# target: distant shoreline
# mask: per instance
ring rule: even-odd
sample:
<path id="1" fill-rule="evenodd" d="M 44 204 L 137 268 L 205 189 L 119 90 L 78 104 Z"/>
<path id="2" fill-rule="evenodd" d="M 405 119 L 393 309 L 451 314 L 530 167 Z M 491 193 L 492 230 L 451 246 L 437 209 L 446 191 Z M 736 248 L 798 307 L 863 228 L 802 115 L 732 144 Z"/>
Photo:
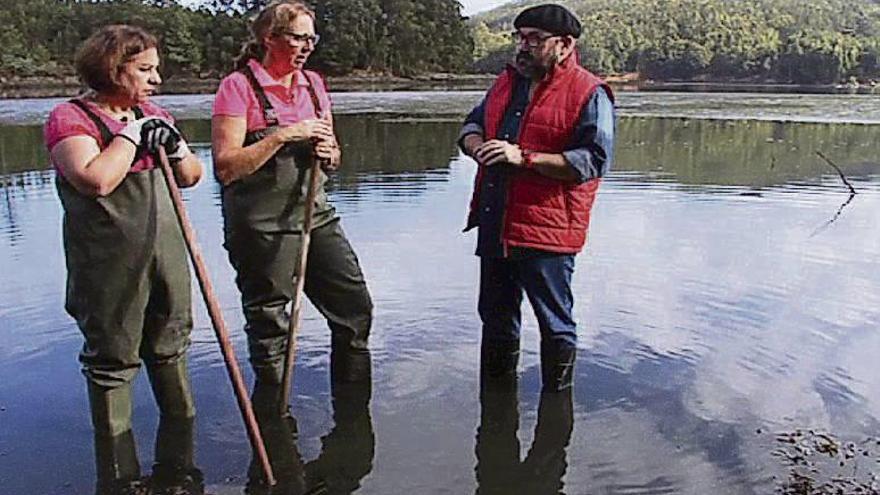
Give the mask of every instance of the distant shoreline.
<path id="1" fill-rule="evenodd" d="M 605 76 L 606 81 L 617 91 L 721 92 L 747 93 L 862 94 L 880 94 L 880 86 L 873 82 L 849 84 L 783 84 L 770 81 L 733 81 L 723 82 L 701 81 L 667 81 L 639 80 L 635 74 Z M 496 77 L 492 74 L 457 74 L 435 73 L 410 77 L 367 75 L 329 76 L 326 81 L 333 92 L 430 91 L 485 91 Z M 82 87 L 74 77 L 55 78 L 43 77 L 21 78 L 0 78 L 0 99 L 12 99 L 69 97 L 76 96 Z M 198 79 L 176 77 L 162 85 L 162 94 L 214 94 L 219 83 L 219 78 Z"/>
<path id="2" fill-rule="evenodd" d="M 331 91 L 347 92 L 364 91 L 380 91 L 479 90 L 487 89 L 496 76 L 489 74 L 450 74 L 439 73 L 408 77 L 386 76 L 335 76 L 327 77 L 327 84 Z M 74 77 L 54 78 L 43 77 L 21 78 L 0 78 L 0 99 L 11 99 L 69 97 L 76 96 L 82 87 Z M 211 94 L 215 92 L 219 83 L 219 78 L 198 79 L 194 78 L 172 78 L 162 85 L 162 94 Z"/>

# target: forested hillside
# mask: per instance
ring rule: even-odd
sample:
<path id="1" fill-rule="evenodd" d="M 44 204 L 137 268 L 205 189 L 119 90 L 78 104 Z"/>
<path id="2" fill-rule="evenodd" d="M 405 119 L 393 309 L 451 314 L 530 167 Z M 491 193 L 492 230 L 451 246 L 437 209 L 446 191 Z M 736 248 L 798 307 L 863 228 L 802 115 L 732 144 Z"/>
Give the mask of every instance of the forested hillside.
<path id="1" fill-rule="evenodd" d="M 579 43 L 584 64 L 602 74 L 638 73 L 640 77 L 658 80 L 769 81 L 801 83 L 830 83 L 853 79 L 863 81 L 880 79 L 880 3 L 870 0 L 556 0 L 574 10 L 586 28 Z M 72 75 L 71 59 L 78 44 L 100 25 L 123 22 L 142 25 L 162 38 L 165 76 L 215 78 L 226 73 L 247 34 L 248 18 L 267 0 L 208 0 L 195 7 L 181 5 L 183 0 L 1 0 L 0 5 L 0 79 Z M 544 0 L 518 0 L 466 21 L 457 0 L 313 0 L 322 40 L 311 64 L 331 75 L 365 73 L 409 76 L 432 72 L 498 72 L 514 50 L 509 38 L 514 15 L 527 6 Z"/>
<path id="2" fill-rule="evenodd" d="M 557 0 L 577 13 L 585 28 L 580 43 L 583 64 L 603 74 L 638 72 L 641 77 L 662 80 L 767 80 L 798 83 L 827 83 L 851 79 L 872 80 L 880 77 L 880 4 L 870 0 Z M 507 37 L 514 17 L 524 6 L 542 2 L 529 0 L 514 2 L 471 19 L 475 43 L 476 67 L 488 71 L 497 71 L 510 54 L 512 47 Z"/>
<path id="3" fill-rule="evenodd" d="M 197 8 L 185 7 L 175 0 L 1 0 L 0 5 L 0 76 L 15 77 L 68 75 L 72 73 L 71 62 L 77 45 L 97 28 L 110 23 L 130 23 L 142 26 L 161 37 L 164 59 L 163 74 L 168 78 L 176 75 L 212 77 L 226 73 L 246 36 L 250 15 L 268 1 L 264 0 L 214 0 L 204 3 Z M 469 30 L 461 16 L 458 0 L 321 0 L 315 4 L 322 40 L 312 60 L 312 64 L 333 74 L 346 74 L 356 70 L 408 75 L 431 71 L 462 72 L 470 69 L 473 47 Z"/>

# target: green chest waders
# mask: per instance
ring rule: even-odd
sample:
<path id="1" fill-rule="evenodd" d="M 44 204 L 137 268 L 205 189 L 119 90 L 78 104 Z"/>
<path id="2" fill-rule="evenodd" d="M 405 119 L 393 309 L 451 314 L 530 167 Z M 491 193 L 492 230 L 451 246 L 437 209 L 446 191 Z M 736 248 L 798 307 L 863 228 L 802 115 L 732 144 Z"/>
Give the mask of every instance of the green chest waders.
<path id="1" fill-rule="evenodd" d="M 249 345 L 249 355 L 260 385 L 254 397 L 254 405 L 257 410 L 270 404 L 273 396 L 277 396 L 281 379 L 289 317 L 284 309 L 294 293 L 295 257 L 301 246 L 301 232 L 305 211 L 304 199 L 307 195 L 314 157 L 311 143 L 288 143 L 255 172 L 223 187 L 222 196 L 222 209 L 224 220 L 225 246 L 237 275 L 236 281 L 241 293 Z M 254 144 L 276 130 L 278 122 L 275 112 L 265 93 L 250 69 L 246 67 L 243 71 L 260 103 L 268 128 L 247 133 L 244 146 Z M 316 229 L 337 219 L 335 209 L 329 204 L 324 187 L 327 178 L 323 171 L 318 170 L 321 176 L 313 210 L 312 225 Z"/>
<path id="2" fill-rule="evenodd" d="M 295 293 L 296 259 L 302 245 L 301 235 L 307 194 L 314 154 L 310 143 L 288 144 L 255 172 L 223 187 L 222 200 L 226 249 L 237 275 L 236 282 L 241 294 L 251 363 L 257 379 L 254 396 L 255 409 L 276 407 L 278 400 L 286 350 L 289 318 L 286 308 Z M 358 345 L 365 349 L 371 321 L 372 304 L 356 257 L 341 229 L 335 210 L 328 201 L 324 186 L 326 175 L 318 169 L 320 185 L 313 209 L 311 248 L 309 252 L 305 291 L 310 300 L 328 320 L 334 334 L 346 334 L 341 340 L 357 340 Z M 269 128 L 246 134 L 244 146 L 253 144 L 275 130 L 279 121 L 264 91 L 248 67 L 242 71 L 249 80 Z M 319 102 L 311 79 L 309 87 L 316 115 L 321 115 Z"/>
<path id="3" fill-rule="evenodd" d="M 304 200 L 306 196 L 311 174 L 312 148 L 309 143 L 301 144 L 288 144 L 255 172 L 222 188 L 222 204 L 226 242 L 232 240 L 237 234 L 262 233 L 301 233 L 304 215 Z M 313 212 L 313 226 L 317 228 L 336 219 L 335 209 L 329 204 L 324 187 L 327 178 L 323 171 L 319 171 L 319 187 Z M 274 127 L 247 133 L 244 146 L 252 145 L 275 131 Z"/>
<path id="4" fill-rule="evenodd" d="M 64 209 L 63 234 L 68 275 L 66 309 L 76 321 L 85 338 L 80 358 L 87 381 L 95 436 L 99 490 L 139 478 L 139 469 L 131 429 L 131 384 L 143 359 L 161 415 L 156 452 L 157 466 L 175 465 L 188 471 L 192 466 L 192 419 L 195 413 L 186 368 L 185 355 L 192 326 L 190 277 L 183 237 L 160 168 L 128 175 L 110 195 L 96 198 L 81 195 L 60 174 L 55 183 Z M 103 148 L 112 140 L 112 135 L 104 123 L 79 100 L 72 100 L 92 119 L 101 131 Z"/>
<path id="5" fill-rule="evenodd" d="M 222 202 L 226 239 L 227 243 L 239 233 L 300 233 L 303 223 L 305 206 L 303 200 L 307 196 L 313 161 L 313 148 L 309 142 L 287 144 L 255 172 L 223 187 Z M 246 67 L 243 71 L 260 103 L 268 128 L 246 133 L 244 146 L 252 145 L 277 130 L 278 122 L 274 109 L 250 68 Z M 319 169 L 319 185 L 313 212 L 313 229 L 336 219 L 335 210 L 329 203 L 324 187 L 328 177 Z M 318 100 L 311 83 L 309 88 L 316 114 L 320 113 Z"/>

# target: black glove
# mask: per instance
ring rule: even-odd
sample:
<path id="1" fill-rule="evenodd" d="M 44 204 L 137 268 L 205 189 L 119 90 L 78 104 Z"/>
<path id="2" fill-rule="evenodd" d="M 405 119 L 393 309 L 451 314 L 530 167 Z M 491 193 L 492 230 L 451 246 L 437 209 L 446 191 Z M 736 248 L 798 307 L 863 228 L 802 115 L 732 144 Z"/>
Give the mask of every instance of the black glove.
<path id="1" fill-rule="evenodd" d="M 190 151 L 182 137 L 180 131 L 172 124 L 164 119 L 156 118 L 145 121 L 141 127 L 141 146 L 144 151 L 151 154 L 157 154 L 160 148 L 164 148 L 169 159 L 174 160 L 180 160 Z"/>

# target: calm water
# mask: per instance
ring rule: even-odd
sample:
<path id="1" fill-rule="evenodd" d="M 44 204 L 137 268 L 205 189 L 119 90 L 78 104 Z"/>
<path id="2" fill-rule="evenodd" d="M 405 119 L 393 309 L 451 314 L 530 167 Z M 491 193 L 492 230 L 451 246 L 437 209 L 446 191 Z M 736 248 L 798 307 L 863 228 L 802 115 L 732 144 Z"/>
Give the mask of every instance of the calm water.
<path id="1" fill-rule="evenodd" d="M 484 403 L 490 414 L 518 421 L 518 440 L 481 461 L 507 466 L 505 473 L 522 493 L 549 493 L 531 486 L 558 486 L 565 494 L 772 494 L 787 471 L 771 453 L 778 446 L 773 433 L 808 427 L 855 439 L 877 434 L 880 415 L 880 332 L 880 144 L 878 127 L 851 122 L 880 122 L 878 98 L 853 96 L 652 95 L 622 95 L 616 166 L 600 190 L 587 250 L 578 257 L 574 285 L 580 335 L 571 436 L 546 426 L 566 422 L 565 404 L 540 403 L 537 325 L 527 310 L 518 401 Z M 338 128 L 345 147 L 345 169 L 334 179 L 332 196 L 363 265 L 375 301 L 374 382 L 369 408 L 334 416 L 328 381 L 329 332 L 317 313 L 308 306 L 299 343 L 293 412 L 299 426 L 298 454 L 307 462 L 339 467 L 364 494 L 475 493 L 476 433 L 481 420 L 478 380 L 477 260 L 473 255 L 474 235 L 461 233 L 475 165 L 453 147 L 460 117 L 479 93 L 339 94 Z M 76 358 L 82 338 L 63 309 L 64 265 L 60 235 L 60 210 L 36 126 L 54 100 L 0 101 L 0 204 L 0 494 L 91 494 L 94 473 L 85 388 Z M 197 461 L 214 493 L 241 493 L 250 452 L 206 312 L 199 303 L 190 360 L 198 411 Z M 187 193 L 187 202 L 242 365 L 247 370 L 237 291 L 222 243 L 218 187 L 210 178 Z M 135 427 L 143 465 L 149 469 L 157 414 L 143 375 L 136 385 Z M 207 97 L 168 97 L 163 101 L 188 120 L 183 124 L 194 142 L 208 140 Z M 814 153 L 820 150 L 843 169 L 859 193 L 841 210 L 849 194 L 834 171 Z M 552 459 L 558 469 L 535 470 L 542 460 Z M 207 164 L 211 161 L 208 146 L 195 148 Z M 654 118 L 666 112 L 682 118 Z"/>

